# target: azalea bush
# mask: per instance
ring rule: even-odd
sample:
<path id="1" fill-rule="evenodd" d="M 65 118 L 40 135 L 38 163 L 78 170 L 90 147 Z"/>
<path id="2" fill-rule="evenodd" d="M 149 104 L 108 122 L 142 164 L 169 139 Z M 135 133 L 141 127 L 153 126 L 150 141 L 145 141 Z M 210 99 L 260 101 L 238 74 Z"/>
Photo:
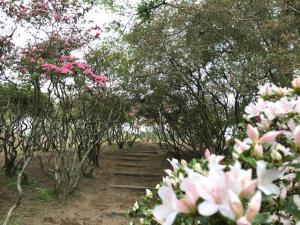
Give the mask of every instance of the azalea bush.
<path id="1" fill-rule="evenodd" d="M 194 159 L 188 163 L 182 159 L 180 163 L 175 159 L 169 160 L 174 170 L 166 170 L 167 175 L 161 183 L 157 185 L 155 193 L 148 190 L 142 200 L 135 203 L 133 209 L 129 211 L 129 216 L 140 219 L 138 224 L 152 225 L 157 224 L 169 225 L 174 224 L 236 224 L 240 225 L 261 224 L 287 224 L 300 225 L 300 219 L 300 97 L 300 77 L 296 77 L 292 82 L 292 88 L 282 88 L 270 83 L 260 87 L 256 100 L 245 108 L 245 119 L 244 128 L 237 137 L 229 143 L 230 154 L 226 156 L 217 155 L 212 153 L 207 148 L 204 159 Z"/>

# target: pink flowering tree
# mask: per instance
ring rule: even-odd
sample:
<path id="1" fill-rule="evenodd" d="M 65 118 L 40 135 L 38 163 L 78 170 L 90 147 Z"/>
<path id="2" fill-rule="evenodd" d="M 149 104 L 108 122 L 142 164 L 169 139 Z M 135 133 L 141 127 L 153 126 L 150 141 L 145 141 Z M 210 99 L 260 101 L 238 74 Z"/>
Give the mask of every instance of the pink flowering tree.
<path id="1" fill-rule="evenodd" d="M 92 7 L 92 3 L 87 3 L 77 0 L 44 0 L 40 1 L 32 0 L 18 0 L 14 1 L 6 0 L 0 0 L 0 8 L 1 18 L 6 19 L 0 22 L 0 49 L 0 65 L 1 77 L 17 86 L 22 85 L 26 86 L 32 94 L 30 101 L 31 113 L 19 110 L 18 117 L 16 111 L 7 110 L 0 113 L 2 117 L 1 127 L 4 123 L 8 131 L 15 132 L 9 140 L 16 143 L 6 143 L 12 146 L 17 146 L 19 151 L 15 151 L 15 155 L 7 154 L 12 160 L 8 159 L 18 172 L 18 197 L 16 203 L 10 208 L 4 224 L 8 224 L 14 210 L 20 205 L 23 195 L 22 184 L 24 180 L 27 166 L 35 155 L 39 158 L 42 171 L 53 179 L 55 193 L 58 198 L 64 198 L 77 188 L 82 175 L 91 175 L 97 160 L 99 149 L 109 118 L 109 114 L 102 115 L 100 111 L 105 89 L 106 76 L 102 74 L 95 74 L 85 62 L 72 56 L 74 52 L 84 52 L 89 50 L 90 44 L 99 38 L 101 32 L 100 27 L 87 21 L 85 16 Z M 84 125 L 88 128 L 85 132 L 81 129 Z M 18 158 L 22 158 L 20 163 L 14 160 Z M 21 121 L 14 118 L 26 118 Z M 45 159 L 49 154 L 51 159 Z M 10 122 L 5 118 L 11 118 Z"/>
<path id="2" fill-rule="evenodd" d="M 87 174 L 91 175 L 94 166 L 98 166 L 98 157 L 103 135 L 105 134 L 106 124 L 109 119 L 104 119 L 101 113 L 94 109 L 99 108 L 103 100 L 101 93 L 105 89 L 104 85 L 107 80 L 106 76 L 102 74 L 95 74 L 87 64 L 70 55 L 62 55 L 71 51 L 76 45 L 65 46 L 66 40 L 61 37 L 55 36 L 46 41 L 36 45 L 33 49 L 25 49 L 18 68 L 21 72 L 20 77 L 26 82 L 30 83 L 36 91 L 37 95 L 36 102 L 38 102 L 37 113 L 39 119 L 44 115 L 44 119 L 42 124 L 44 137 L 47 144 L 42 150 L 52 152 L 56 156 L 47 161 L 39 157 L 42 170 L 53 178 L 55 182 L 55 191 L 58 198 L 65 198 L 67 194 L 73 192 L 78 186 L 81 175 Z M 42 103 L 39 97 L 42 93 L 42 88 L 47 89 L 46 93 L 49 99 L 53 99 L 55 106 L 54 112 L 45 111 Z"/>
<path id="3" fill-rule="evenodd" d="M 166 170 L 167 175 L 160 184 L 158 184 L 154 193 L 149 190 L 146 191 L 146 195 L 140 202 L 136 202 L 133 209 L 129 211 L 129 215 L 139 219 L 138 224 L 161 224 L 165 225 L 178 224 L 235 224 L 239 225 L 262 224 L 283 224 L 300 225 L 300 219 L 300 107 L 300 77 L 296 77 L 292 82 L 292 88 L 283 88 L 270 84 L 259 87 L 259 92 L 256 100 L 245 109 L 245 125 L 239 136 L 228 142 L 230 153 L 227 157 L 213 154 L 207 149 L 203 159 L 194 159 L 188 163 L 184 159 L 180 162 L 175 159 L 170 160 L 173 170 Z"/>

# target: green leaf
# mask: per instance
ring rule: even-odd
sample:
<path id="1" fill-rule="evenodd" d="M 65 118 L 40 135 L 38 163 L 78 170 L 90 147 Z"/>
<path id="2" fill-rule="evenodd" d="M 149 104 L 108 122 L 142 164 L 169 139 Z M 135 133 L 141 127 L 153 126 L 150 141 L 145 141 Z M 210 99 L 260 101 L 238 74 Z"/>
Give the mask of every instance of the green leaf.
<path id="1" fill-rule="evenodd" d="M 296 180 L 296 182 L 300 182 L 300 172 L 296 172 L 295 182 Z"/>
<path id="2" fill-rule="evenodd" d="M 255 225 L 263 224 L 267 222 L 270 215 L 269 213 L 261 213 L 257 215 L 253 221 L 252 224 Z"/>
<path id="3" fill-rule="evenodd" d="M 256 166 L 256 160 L 255 159 L 251 157 L 247 157 L 242 154 L 241 153 L 240 157 L 243 161 L 251 165 L 251 167 L 255 168 Z"/>
<path id="4" fill-rule="evenodd" d="M 290 214 L 296 218 L 296 219 L 300 219 L 300 210 L 298 208 L 295 204 L 292 197 L 291 197 L 286 201 L 285 208 L 286 212 Z"/>

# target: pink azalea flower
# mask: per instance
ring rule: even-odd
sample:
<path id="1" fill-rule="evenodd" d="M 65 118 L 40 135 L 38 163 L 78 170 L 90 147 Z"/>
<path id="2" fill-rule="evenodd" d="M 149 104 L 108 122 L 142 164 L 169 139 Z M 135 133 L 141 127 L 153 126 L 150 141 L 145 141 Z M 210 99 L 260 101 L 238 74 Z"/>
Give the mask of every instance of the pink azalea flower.
<path id="1" fill-rule="evenodd" d="M 260 144 L 267 143 L 271 143 L 275 141 L 277 136 L 281 134 L 281 131 L 271 131 L 265 134 L 261 137 L 259 137 L 259 133 L 257 128 L 254 127 L 249 124 L 248 123 L 247 130 L 247 134 L 248 136 L 251 140 L 254 145 L 258 143 Z"/>
<path id="2" fill-rule="evenodd" d="M 98 75 L 94 74 L 93 76 L 92 74 L 92 79 L 97 83 L 103 83 L 107 81 L 107 77 L 103 75 Z"/>
<path id="3" fill-rule="evenodd" d="M 52 70 L 55 71 L 59 71 L 59 67 L 56 66 L 52 64 L 42 64 L 42 69 L 48 72 Z"/>
<path id="4" fill-rule="evenodd" d="M 240 154 L 241 153 L 245 151 L 250 149 L 250 145 L 248 145 L 248 144 L 237 139 L 235 139 L 235 143 L 234 148 L 235 151 Z"/>
<path id="5" fill-rule="evenodd" d="M 188 213 L 191 211 L 190 210 L 182 201 L 178 199 L 173 189 L 169 187 L 165 186 L 163 186 L 159 189 L 158 194 L 162 201 L 162 205 L 158 205 L 153 209 L 153 213 L 155 220 L 161 224 L 166 225 L 172 225 L 175 220 L 178 213 Z"/>
<path id="6" fill-rule="evenodd" d="M 85 75 L 90 76 L 94 76 L 94 72 L 93 74 L 92 70 L 88 69 L 87 68 L 84 72 Z"/>
<path id="7" fill-rule="evenodd" d="M 255 190 L 257 186 L 257 181 L 256 179 L 252 179 L 252 171 L 251 169 L 245 170 L 242 169 L 239 161 L 236 161 L 234 165 L 231 167 L 230 171 L 226 172 L 227 183 L 228 183 L 229 188 L 233 190 L 238 196 L 242 197 L 246 197 L 252 195 Z"/>
<path id="8" fill-rule="evenodd" d="M 192 172 L 190 171 L 189 175 L 188 177 L 183 179 L 180 185 L 180 189 L 185 192 L 186 195 L 190 205 L 195 205 L 200 196 L 200 194 L 202 190 L 202 185 L 204 181 L 205 183 L 205 177 L 199 174 L 200 173 Z"/>
<path id="9" fill-rule="evenodd" d="M 228 193 L 228 188 L 225 175 L 223 170 L 218 169 L 210 169 L 209 174 L 198 188 L 198 192 L 200 196 L 204 201 L 198 205 L 198 211 L 200 215 L 206 216 L 210 216 L 218 212 L 218 211 L 224 216 L 231 219 L 234 219 L 234 214 L 229 204 Z"/>
<path id="10" fill-rule="evenodd" d="M 73 68 L 73 64 L 71 63 L 65 63 L 62 67 L 66 68 L 71 69 Z"/>
<path id="11" fill-rule="evenodd" d="M 74 59 L 74 57 L 72 56 L 66 56 L 64 55 L 60 57 L 60 61 L 63 62 L 68 61 Z"/>
<path id="12" fill-rule="evenodd" d="M 218 169 L 222 169 L 221 170 L 225 168 L 225 166 L 220 164 L 220 163 L 225 157 L 223 156 L 212 154 L 208 157 L 208 166 L 210 170 Z"/>
<path id="13" fill-rule="evenodd" d="M 76 62 L 72 63 L 75 65 L 80 69 L 84 70 L 87 66 L 85 63 Z"/>
<path id="14" fill-rule="evenodd" d="M 66 74 L 70 72 L 70 68 L 66 67 L 65 68 L 64 66 L 60 68 L 59 71 L 60 72 L 63 74 Z"/>

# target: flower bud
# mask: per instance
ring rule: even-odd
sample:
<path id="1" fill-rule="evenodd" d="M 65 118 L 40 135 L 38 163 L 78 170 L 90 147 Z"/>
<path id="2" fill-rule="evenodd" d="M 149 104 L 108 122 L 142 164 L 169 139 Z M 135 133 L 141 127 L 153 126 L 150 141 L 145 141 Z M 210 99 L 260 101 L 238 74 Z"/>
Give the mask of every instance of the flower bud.
<path id="1" fill-rule="evenodd" d="M 272 150 L 271 153 L 271 158 L 276 161 L 281 161 L 282 159 L 282 157 L 280 153 L 276 150 Z"/>
<path id="2" fill-rule="evenodd" d="M 172 176 L 173 175 L 173 171 L 169 169 L 166 169 L 165 172 L 168 176 Z"/>
<path id="3" fill-rule="evenodd" d="M 209 158 L 211 154 L 208 148 L 206 149 L 204 154 L 206 159 L 210 159 Z"/>
<path id="4" fill-rule="evenodd" d="M 263 158 L 263 146 L 259 144 L 256 144 L 254 147 L 254 155 L 258 158 Z"/>
<path id="5" fill-rule="evenodd" d="M 147 189 L 146 190 L 146 196 L 149 198 L 153 198 L 153 194 L 151 190 Z"/>
<path id="6" fill-rule="evenodd" d="M 236 218 L 241 218 L 243 215 L 243 206 L 239 198 L 233 191 L 229 190 L 229 198 L 230 206 L 235 215 Z"/>
<path id="7" fill-rule="evenodd" d="M 180 162 L 183 167 L 186 167 L 187 165 L 187 161 L 183 159 L 182 158 L 181 162 Z"/>
<path id="8" fill-rule="evenodd" d="M 300 90 L 300 77 L 298 77 L 294 78 L 294 80 L 292 82 L 292 87 L 296 90 Z"/>
<path id="9" fill-rule="evenodd" d="M 287 190 L 290 191 L 292 190 L 294 185 L 293 186 L 293 182 L 289 183 L 287 186 Z"/>
<path id="10" fill-rule="evenodd" d="M 286 187 L 282 189 L 280 195 L 280 201 L 283 202 L 284 202 L 287 196 L 287 188 Z"/>
<path id="11" fill-rule="evenodd" d="M 258 191 L 251 199 L 248 205 L 248 209 L 246 214 L 246 218 L 250 221 L 252 221 L 258 213 L 260 209 L 261 205 L 262 195 L 260 191 Z"/>
<path id="12" fill-rule="evenodd" d="M 202 170 L 200 163 L 196 163 L 193 167 L 193 169 L 197 172 L 201 172 Z"/>
<path id="13" fill-rule="evenodd" d="M 294 133 L 293 131 L 296 147 L 297 151 L 300 155 L 300 126 L 297 126 L 294 131 Z"/>
<path id="14" fill-rule="evenodd" d="M 137 211 L 139 208 L 138 202 L 136 201 L 133 208 L 134 211 Z"/>
<path id="15" fill-rule="evenodd" d="M 184 178 L 184 177 L 183 173 L 179 172 L 178 177 L 179 182 L 181 182 Z"/>

